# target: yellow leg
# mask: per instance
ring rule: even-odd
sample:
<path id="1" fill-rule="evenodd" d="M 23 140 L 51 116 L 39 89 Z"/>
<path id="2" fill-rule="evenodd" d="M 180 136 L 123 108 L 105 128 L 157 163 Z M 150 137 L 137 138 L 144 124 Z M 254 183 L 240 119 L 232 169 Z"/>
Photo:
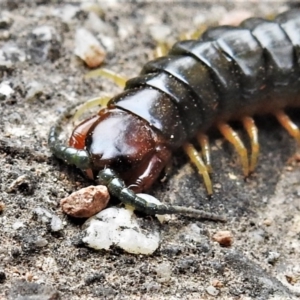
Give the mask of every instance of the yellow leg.
<path id="1" fill-rule="evenodd" d="M 169 45 L 168 47 L 167 43 L 163 42 L 158 42 L 157 46 L 156 46 L 154 54 L 155 58 L 162 57 L 162 56 L 166 56 L 169 50 Z"/>
<path id="2" fill-rule="evenodd" d="M 77 110 L 73 117 L 73 122 L 75 123 L 82 114 L 87 110 L 96 106 L 103 106 L 105 107 L 110 99 L 110 97 L 100 97 L 96 98 L 93 98 L 84 103 L 78 107 L 77 106 Z"/>
<path id="3" fill-rule="evenodd" d="M 208 136 L 202 133 L 198 133 L 197 135 L 197 139 L 201 147 L 202 155 L 205 161 L 208 172 L 210 173 L 212 172 L 211 161 L 210 152 L 209 141 Z"/>
<path id="4" fill-rule="evenodd" d="M 250 164 L 249 171 L 252 172 L 253 172 L 256 166 L 258 158 L 259 150 L 258 134 L 258 130 L 252 117 L 243 117 L 242 120 L 243 125 L 249 136 L 250 137 L 251 149 L 252 150 L 250 158 Z"/>
<path id="5" fill-rule="evenodd" d="M 111 80 L 116 84 L 122 88 L 124 88 L 127 80 L 126 78 L 110 70 L 103 68 L 99 68 L 101 69 L 96 69 L 87 73 L 85 76 L 85 78 L 99 77 L 100 76 L 105 77 Z"/>
<path id="6" fill-rule="evenodd" d="M 207 25 L 203 25 L 205 24 L 201 25 L 200 25 L 197 30 L 189 32 L 188 32 L 181 34 L 179 40 L 191 40 L 197 39 L 206 31 L 207 27 Z"/>
<path id="7" fill-rule="evenodd" d="M 228 124 L 224 123 L 218 123 L 218 128 L 224 137 L 234 146 L 240 157 L 242 165 L 244 175 L 246 178 L 249 174 L 249 166 L 247 150 L 238 135 Z"/>
<path id="8" fill-rule="evenodd" d="M 292 121 L 285 113 L 285 112 L 281 110 L 279 111 L 278 111 L 274 114 L 277 119 L 283 127 L 287 130 L 290 135 L 296 139 L 299 145 L 300 145 L 300 131 L 297 125 L 294 123 Z"/>
<path id="9" fill-rule="evenodd" d="M 192 162 L 196 167 L 197 168 L 199 173 L 203 176 L 204 181 L 208 194 L 211 195 L 212 193 L 212 185 L 211 180 L 209 176 L 207 168 L 202 160 L 201 156 L 199 154 L 192 144 L 186 142 L 185 144 L 184 142 L 183 148 L 185 152 L 188 156 Z"/>
<path id="10" fill-rule="evenodd" d="M 195 31 L 191 32 L 187 32 L 180 35 L 179 40 L 185 40 L 198 39 L 207 28 L 207 26 L 206 25 L 202 25 Z M 154 54 L 156 58 L 160 57 L 165 56 L 167 55 L 171 45 L 168 45 L 168 43 L 162 41 L 158 41 L 157 40 L 158 44 L 155 50 L 155 54 Z"/>

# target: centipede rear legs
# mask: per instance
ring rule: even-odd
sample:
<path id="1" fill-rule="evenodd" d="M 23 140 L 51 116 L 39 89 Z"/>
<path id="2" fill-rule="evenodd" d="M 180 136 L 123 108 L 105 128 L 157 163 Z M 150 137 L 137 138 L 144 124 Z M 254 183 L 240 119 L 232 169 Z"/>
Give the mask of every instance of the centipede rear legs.
<path id="1" fill-rule="evenodd" d="M 247 149 L 242 141 L 239 137 L 237 132 L 232 129 L 227 123 L 225 123 L 221 122 L 217 124 L 217 126 L 220 131 L 225 138 L 227 140 L 233 145 L 237 152 L 240 157 L 241 162 L 244 176 L 247 177 L 249 174 L 249 165 Z"/>
<path id="2" fill-rule="evenodd" d="M 183 149 L 191 161 L 196 167 L 198 171 L 203 178 L 205 186 L 209 195 L 212 195 L 213 192 L 212 187 L 212 183 L 209 174 L 209 170 L 203 161 L 200 155 L 195 147 L 190 143 L 186 142 L 183 146 Z"/>
<path id="3" fill-rule="evenodd" d="M 300 131 L 298 127 L 289 117 L 283 110 L 280 110 L 274 113 L 274 114 L 277 119 L 281 125 L 285 128 L 292 137 L 295 138 L 298 144 L 299 147 L 300 145 Z"/>

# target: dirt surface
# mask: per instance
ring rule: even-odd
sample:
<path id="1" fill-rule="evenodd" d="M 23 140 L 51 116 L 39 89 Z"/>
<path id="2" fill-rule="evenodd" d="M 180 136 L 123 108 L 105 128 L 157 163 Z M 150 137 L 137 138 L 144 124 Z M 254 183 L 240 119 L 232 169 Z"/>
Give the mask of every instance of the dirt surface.
<path id="1" fill-rule="evenodd" d="M 108 51 L 104 66 L 128 77 L 136 75 L 144 63 L 152 57 L 156 43 L 150 29 L 157 25 L 169 28 L 168 42 L 175 41 L 181 33 L 190 31 L 203 23 L 214 24 L 231 21 L 243 14 L 270 16 L 287 8 L 285 2 L 229 2 L 225 4 L 194 2 L 145 2 L 134 4 L 115 1 L 99 2 L 100 9 L 92 8 L 104 22 L 105 28 L 96 27 L 91 16 L 90 2 L 34 1 L 0 0 L 0 92 L 2 85 L 0 124 L 0 299 L 296 299 L 300 294 L 300 238 L 299 198 L 300 194 L 300 167 L 295 158 L 290 165 L 286 163 L 296 151 L 296 144 L 272 117 L 257 118 L 260 136 L 261 152 L 258 167 L 253 175 L 245 181 L 236 155 L 231 147 L 217 134 L 211 133 L 214 195 L 207 199 L 202 181 L 180 151 L 175 155 L 172 174 L 166 182 L 156 184 L 150 192 L 162 201 L 201 208 L 226 215 L 229 221 L 225 224 L 203 221 L 181 216 L 172 217 L 164 224 L 158 225 L 156 220 L 140 215 L 159 227 L 162 239 L 160 247 L 150 256 L 125 254 L 122 250 L 96 251 L 86 248 L 80 240 L 82 222 L 65 216 L 59 208 L 59 201 L 73 191 L 90 184 L 79 171 L 53 158 L 47 146 L 47 135 L 50 127 L 66 107 L 96 96 L 116 94 L 120 89 L 108 80 L 102 78 L 84 79 L 88 69 L 74 54 L 75 31 L 83 26 L 100 39 Z M 212 237 L 220 231 L 226 231 L 232 239 L 227 247 L 221 247 Z M 62 221 L 62 229 L 57 232 L 51 224 L 54 215 Z M 292 112 L 293 119 L 300 124 L 299 112 Z M 48 36 L 39 37 L 37 29 L 47 32 Z M 245 132 L 237 125 L 237 129 L 246 142 Z"/>

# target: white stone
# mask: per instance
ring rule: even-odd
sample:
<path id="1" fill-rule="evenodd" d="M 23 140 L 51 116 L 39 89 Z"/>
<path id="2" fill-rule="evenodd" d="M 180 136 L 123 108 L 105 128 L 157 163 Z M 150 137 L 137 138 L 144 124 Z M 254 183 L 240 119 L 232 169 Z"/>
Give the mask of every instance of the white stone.
<path id="1" fill-rule="evenodd" d="M 132 210 L 122 208 L 112 207 L 102 211 L 96 215 L 88 219 L 84 225 L 85 232 L 85 236 L 82 240 L 89 247 L 96 249 L 108 249 L 113 245 L 117 246 L 129 253 L 138 254 L 151 254 L 158 248 L 160 240 L 159 232 L 155 231 L 151 225 L 145 227 L 148 229 L 142 229 L 139 224 Z"/>
<path id="2" fill-rule="evenodd" d="M 7 97 L 11 96 L 14 92 L 14 91 L 10 86 L 8 81 L 3 81 L 0 85 L 0 94 L 3 96 Z"/>
<path id="3" fill-rule="evenodd" d="M 157 279 L 158 282 L 163 283 L 170 281 L 172 272 L 172 267 L 170 263 L 168 262 L 163 262 L 157 265 L 155 270 L 157 274 L 158 278 Z"/>
<path id="4" fill-rule="evenodd" d="M 87 30 L 83 28 L 79 28 L 76 32 L 75 41 L 75 48 L 74 53 L 84 61 L 89 67 L 93 68 L 99 66 L 103 61 L 105 57 L 105 51 L 98 40 L 96 39 L 92 33 Z"/>
<path id="5" fill-rule="evenodd" d="M 61 220 L 58 216 L 54 215 L 52 217 L 50 227 L 51 225 L 51 231 L 53 232 L 57 232 L 63 229 L 63 224 Z"/>
<path id="6" fill-rule="evenodd" d="M 213 286 L 209 286 L 206 288 L 206 292 L 210 295 L 213 296 L 217 296 L 219 293 L 219 291 Z"/>
<path id="7" fill-rule="evenodd" d="M 16 230 L 20 228 L 24 227 L 24 223 L 20 221 L 15 221 L 17 222 L 13 223 L 12 227 L 15 231 Z"/>

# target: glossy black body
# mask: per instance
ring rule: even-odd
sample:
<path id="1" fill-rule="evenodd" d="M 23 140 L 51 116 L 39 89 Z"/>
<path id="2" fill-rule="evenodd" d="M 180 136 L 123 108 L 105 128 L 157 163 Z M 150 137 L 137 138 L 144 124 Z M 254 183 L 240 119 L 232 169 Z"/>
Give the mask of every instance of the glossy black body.
<path id="1" fill-rule="evenodd" d="M 167 56 L 150 61 L 144 67 L 139 76 L 128 81 L 124 92 L 110 100 L 108 108 L 116 107 L 130 112 L 144 119 L 155 129 L 162 133 L 171 148 L 177 148 L 186 140 L 194 136 L 198 130 L 204 131 L 220 120 L 228 120 L 246 115 L 269 112 L 289 106 L 300 106 L 300 10 L 292 10 L 279 15 L 275 20 L 269 21 L 259 18 L 251 18 L 243 22 L 239 27 L 223 26 L 210 29 L 205 32 L 199 40 L 189 40 L 176 43 Z"/>

